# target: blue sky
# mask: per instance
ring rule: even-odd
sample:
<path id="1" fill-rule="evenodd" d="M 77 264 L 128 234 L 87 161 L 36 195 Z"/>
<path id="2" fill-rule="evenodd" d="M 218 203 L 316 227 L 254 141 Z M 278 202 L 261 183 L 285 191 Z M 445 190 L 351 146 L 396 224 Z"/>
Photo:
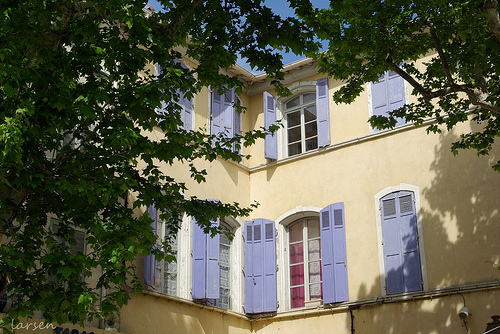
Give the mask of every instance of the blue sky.
<path id="1" fill-rule="evenodd" d="M 293 16 L 294 14 L 293 10 L 288 6 L 288 2 L 285 0 L 265 0 L 265 5 L 269 7 L 277 14 L 283 17 Z M 280 52 L 283 57 L 283 63 L 287 64 L 303 58 L 305 56 L 300 56 L 290 53 Z M 316 8 L 325 8 L 329 7 L 330 0 L 310 0 Z M 157 12 L 161 7 L 157 0 L 149 0 L 147 6 L 153 6 Z M 238 59 L 238 64 L 248 70 L 253 72 L 248 64 L 242 59 Z"/>

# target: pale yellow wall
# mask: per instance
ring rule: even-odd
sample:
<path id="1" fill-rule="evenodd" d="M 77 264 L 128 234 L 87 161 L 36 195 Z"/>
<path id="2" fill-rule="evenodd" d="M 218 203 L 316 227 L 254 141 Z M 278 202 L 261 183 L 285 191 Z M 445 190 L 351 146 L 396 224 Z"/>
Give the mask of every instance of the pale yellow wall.
<path id="1" fill-rule="evenodd" d="M 188 303 L 174 301 L 149 295 L 136 295 L 121 312 L 122 324 L 119 331 L 126 333 L 175 333 L 210 334 L 250 334 L 250 323 L 245 316 L 240 316 L 227 313 L 226 314 L 215 311 L 210 308 L 206 308 Z"/>

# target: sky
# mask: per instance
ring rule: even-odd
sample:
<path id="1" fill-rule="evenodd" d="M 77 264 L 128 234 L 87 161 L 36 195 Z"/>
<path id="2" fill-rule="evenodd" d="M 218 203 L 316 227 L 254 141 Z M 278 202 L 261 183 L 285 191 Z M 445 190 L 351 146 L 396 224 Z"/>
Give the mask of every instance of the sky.
<path id="1" fill-rule="evenodd" d="M 283 17 L 294 16 L 293 10 L 288 6 L 288 2 L 285 0 L 265 0 L 265 5 L 269 7 L 277 14 Z M 292 53 L 286 53 L 282 51 L 278 53 L 280 53 L 283 57 L 283 63 L 288 64 L 298 60 L 304 58 L 304 56 L 299 56 Z M 330 0 L 311 0 L 314 7 L 319 8 L 325 8 L 329 7 Z M 153 6 L 157 12 L 161 7 L 157 0 L 148 0 L 147 6 Z M 254 72 L 250 67 L 244 60 L 239 58 L 237 63 L 249 71 Z"/>

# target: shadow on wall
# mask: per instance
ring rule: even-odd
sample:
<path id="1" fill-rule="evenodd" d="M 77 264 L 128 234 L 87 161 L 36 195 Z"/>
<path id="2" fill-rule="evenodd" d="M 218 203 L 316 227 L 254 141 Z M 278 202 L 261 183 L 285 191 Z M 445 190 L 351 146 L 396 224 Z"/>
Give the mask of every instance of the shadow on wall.
<path id="1" fill-rule="evenodd" d="M 500 248 L 498 244 L 500 237 L 500 173 L 491 170 L 492 164 L 500 158 L 499 144 L 491 152 L 489 157 L 478 157 L 474 150 L 460 151 L 456 158 L 450 151 L 451 143 L 460 138 L 453 132 L 440 135 L 440 142 L 435 148 L 435 158 L 429 167 L 429 171 L 433 178 L 427 186 L 421 188 L 421 213 L 427 272 L 427 280 L 430 290 L 470 283 L 499 280 Z M 416 333 L 420 334 L 443 333 L 467 333 L 458 315 L 458 311 L 464 306 L 464 299 L 472 315 L 466 320 L 471 333 L 483 333 L 490 316 L 500 313 L 500 289 L 494 289 L 489 291 L 446 295 L 430 299 L 412 300 L 366 306 L 351 311 L 354 317 L 354 330 L 358 333 Z M 380 283 L 377 279 L 371 286 L 361 285 L 358 296 L 376 296 L 380 294 Z M 345 328 L 351 328 L 350 316 Z"/>

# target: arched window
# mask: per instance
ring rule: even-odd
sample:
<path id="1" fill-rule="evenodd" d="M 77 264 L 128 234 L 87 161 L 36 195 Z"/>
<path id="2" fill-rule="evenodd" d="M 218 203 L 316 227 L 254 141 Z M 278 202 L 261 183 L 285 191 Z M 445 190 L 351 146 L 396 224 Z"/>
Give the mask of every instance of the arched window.
<path id="1" fill-rule="evenodd" d="M 290 294 L 291 308 L 304 307 L 307 301 L 321 300 L 323 298 L 322 293 L 321 251 L 320 226 L 319 217 L 309 217 L 300 219 L 292 223 L 288 229 L 288 235 L 290 286 Z"/>
<path id="2" fill-rule="evenodd" d="M 289 101 L 285 103 L 284 114 L 285 112 L 285 125 L 287 133 L 286 138 L 288 156 L 291 156 L 312 150 L 318 148 L 317 112 L 316 114 L 316 92 L 311 92 L 298 95 Z"/>

